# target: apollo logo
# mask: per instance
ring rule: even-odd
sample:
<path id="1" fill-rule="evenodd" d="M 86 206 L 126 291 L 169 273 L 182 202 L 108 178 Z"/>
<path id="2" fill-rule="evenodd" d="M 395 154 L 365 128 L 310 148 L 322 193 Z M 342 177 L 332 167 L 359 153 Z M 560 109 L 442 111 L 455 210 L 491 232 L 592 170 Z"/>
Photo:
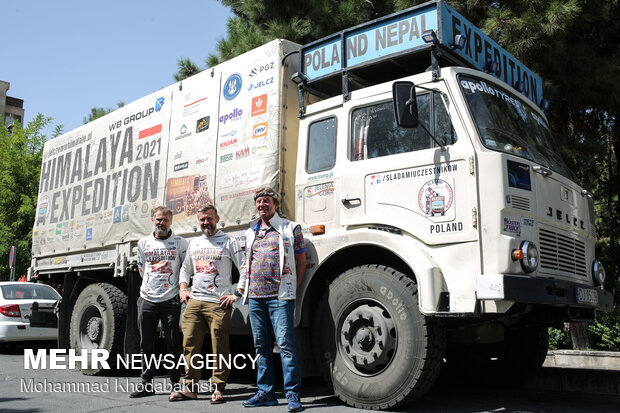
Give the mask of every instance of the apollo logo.
<path id="1" fill-rule="evenodd" d="M 253 138 L 258 138 L 266 136 L 268 131 L 268 122 L 264 122 L 258 124 L 254 126 L 253 133 Z"/>
<path id="2" fill-rule="evenodd" d="M 264 94 L 253 98 L 252 101 L 251 115 L 252 117 L 266 113 L 267 107 L 267 94 Z"/>
<path id="3" fill-rule="evenodd" d="M 243 113 L 242 109 L 235 108 L 231 113 L 222 115 L 219 119 L 220 123 L 224 123 L 224 124 L 229 120 L 237 120 L 241 117 Z"/>

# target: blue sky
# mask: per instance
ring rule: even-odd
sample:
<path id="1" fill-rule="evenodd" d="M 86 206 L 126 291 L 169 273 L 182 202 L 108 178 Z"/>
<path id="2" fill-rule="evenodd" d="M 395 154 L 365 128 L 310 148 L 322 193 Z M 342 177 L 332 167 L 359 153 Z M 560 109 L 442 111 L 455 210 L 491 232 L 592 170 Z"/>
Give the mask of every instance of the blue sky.
<path id="1" fill-rule="evenodd" d="M 183 0 L 176 2 L 160 0 L 110 0 L 102 1 L 80 0 L 17 0 L 3 2 L 0 29 L 2 44 L 0 55 L 0 79 L 10 83 L 8 95 L 24 100 L 26 124 L 38 113 L 52 117 L 54 124 L 63 124 L 64 133 L 80 126 L 92 107 L 116 107 L 119 101 L 130 102 L 175 82 L 173 76 L 177 69 L 177 58 L 188 57 L 204 68 L 207 55 L 214 52 L 217 40 L 224 37 L 227 18 L 232 14 L 216 0 Z M 48 138 L 53 129 L 47 128 Z"/>

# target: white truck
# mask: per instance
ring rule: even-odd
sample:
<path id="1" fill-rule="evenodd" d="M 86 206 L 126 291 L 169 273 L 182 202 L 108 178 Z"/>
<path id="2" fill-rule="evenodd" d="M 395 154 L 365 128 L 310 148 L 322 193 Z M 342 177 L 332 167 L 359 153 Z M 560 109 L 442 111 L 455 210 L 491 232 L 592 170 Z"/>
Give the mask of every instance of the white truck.
<path id="1" fill-rule="evenodd" d="M 222 229 L 240 238 L 255 214 L 252 191 L 265 184 L 280 191 L 284 213 L 302 225 L 307 243 L 308 270 L 297 295 L 296 320 L 299 347 L 305 372 L 321 372 L 339 397 L 350 405 L 372 409 L 402 406 L 428 390 L 445 362 L 456 366 L 475 356 L 475 369 L 501 367 L 503 377 L 519 377 L 542 365 L 547 347 L 547 326 L 561 321 L 593 319 L 596 310 L 612 310 L 612 295 L 603 289 L 605 272 L 595 257 L 595 220 L 592 195 L 577 185 L 562 160 L 542 109 L 542 80 L 441 0 L 431 2 L 341 32 L 303 47 L 278 39 L 145 97 L 45 144 L 39 195 L 40 205 L 34 227 L 31 276 L 64 284 L 59 314 L 59 345 L 68 348 L 136 352 L 138 340 L 135 317 L 139 278 L 135 269 L 137 240 L 152 230 L 150 216 L 154 206 L 170 204 L 174 211 L 173 230 L 190 238 L 198 233 L 195 209 L 213 201 L 220 212 Z M 246 307 L 236 307 L 232 332 L 249 334 Z"/>

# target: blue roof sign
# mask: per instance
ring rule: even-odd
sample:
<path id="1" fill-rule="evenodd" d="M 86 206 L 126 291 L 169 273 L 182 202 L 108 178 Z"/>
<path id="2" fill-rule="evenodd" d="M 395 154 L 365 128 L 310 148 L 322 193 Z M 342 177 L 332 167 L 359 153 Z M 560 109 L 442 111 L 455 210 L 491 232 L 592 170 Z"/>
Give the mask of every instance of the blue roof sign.
<path id="1" fill-rule="evenodd" d="M 475 68 L 484 71 L 488 60 L 495 60 L 498 64 L 498 71 L 494 75 L 509 85 L 514 86 L 519 82 L 523 82 L 523 93 L 537 105 L 542 99 L 542 79 L 443 1 L 433 1 L 341 32 L 302 47 L 302 69 L 311 81 L 366 64 L 376 62 L 399 55 L 415 53 L 429 48 L 422 38 L 422 33 L 428 30 L 434 30 L 444 51 L 457 56 Z M 453 38 L 458 34 L 464 35 L 467 40 L 463 50 L 452 49 Z"/>

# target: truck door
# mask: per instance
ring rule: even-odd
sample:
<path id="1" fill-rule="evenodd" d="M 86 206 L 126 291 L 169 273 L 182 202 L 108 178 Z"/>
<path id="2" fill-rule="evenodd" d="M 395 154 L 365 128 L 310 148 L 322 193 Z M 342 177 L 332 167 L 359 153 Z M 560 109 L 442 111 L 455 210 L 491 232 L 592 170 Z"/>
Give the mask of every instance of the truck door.
<path id="1" fill-rule="evenodd" d="M 437 140 L 444 145 L 444 151 L 422 127 L 404 129 L 395 124 L 391 94 L 370 97 L 363 100 L 351 101 L 345 104 L 348 120 L 349 155 L 341 175 L 340 224 L 347 226 L 383 224 L 409 232 L 429 244 L 457 242 L 475 239 L 477 235 L 472 223 L 472 213 L 476 207 L 475 178 L 470 170 L 474 153 L 460 122 L 452 122 L 452 118 L 459 119 L 446 91 L 439 89 L 435 91 L 419 90 L 417 98 L 419 120 Z M 432 87 L 444 87 L 438 83 Z"/>

